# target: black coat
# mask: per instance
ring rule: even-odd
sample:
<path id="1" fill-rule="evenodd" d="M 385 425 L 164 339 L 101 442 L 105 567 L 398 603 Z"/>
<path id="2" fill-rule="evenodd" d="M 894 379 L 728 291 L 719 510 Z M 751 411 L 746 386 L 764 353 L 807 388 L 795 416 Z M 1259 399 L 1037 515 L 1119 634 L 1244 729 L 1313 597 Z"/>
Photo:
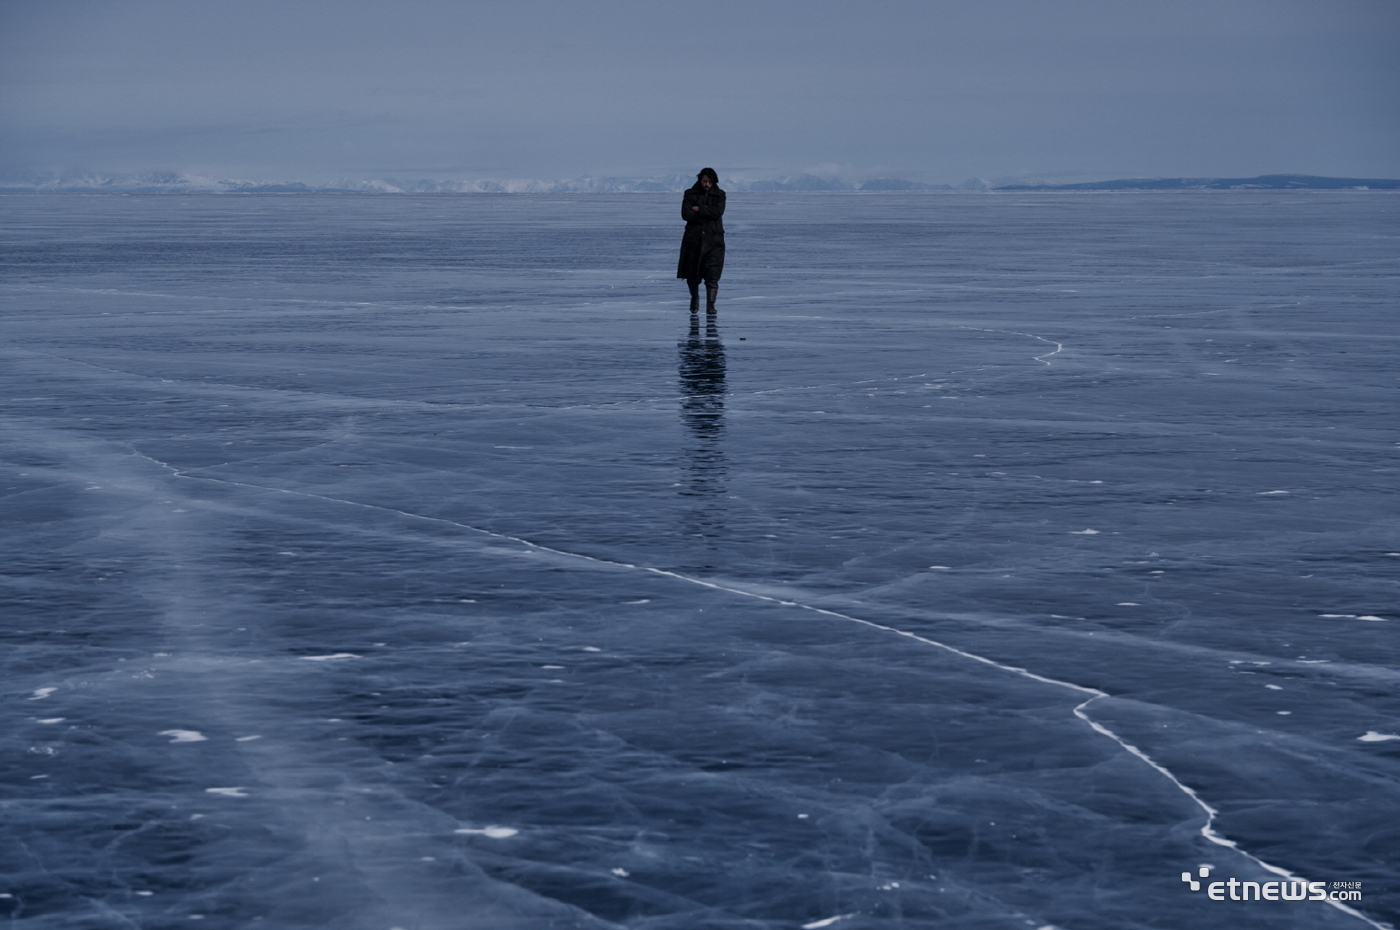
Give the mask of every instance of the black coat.
<path id="1" fill-rule="evenodd" d="M 707 192 L 698 185 L 684 192 L 681 214 L 686 223 L 678 264 L 677 277 L 690 280 L 701 279 L 717 281 L 722 273 L 725 245 L 722 217 L 725 209 L 725 191 L 715 186 Z"/>

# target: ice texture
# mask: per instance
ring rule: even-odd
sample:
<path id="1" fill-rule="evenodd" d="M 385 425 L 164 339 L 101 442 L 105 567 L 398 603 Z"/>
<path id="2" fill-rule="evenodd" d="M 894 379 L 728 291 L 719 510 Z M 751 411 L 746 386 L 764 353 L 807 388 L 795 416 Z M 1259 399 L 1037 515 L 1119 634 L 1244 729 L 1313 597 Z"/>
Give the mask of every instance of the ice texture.
<path id="1" fill-rule="evenodd" d="M 16 930 L 152 928 L 788 930 L 792 928 L 990 930 L 1377 928 L 1400 920 L 1400 758 L 1396 612 L 1400 194 L 1244 193 L 732 195 L 717 322 L 692 318 L 673 263 L 680 236 L 673 196 L 0 196 L 4 689 L 0 913 Z M 1361 882 L 1360 901 L 1213 901 L 1187 880 Z"/>

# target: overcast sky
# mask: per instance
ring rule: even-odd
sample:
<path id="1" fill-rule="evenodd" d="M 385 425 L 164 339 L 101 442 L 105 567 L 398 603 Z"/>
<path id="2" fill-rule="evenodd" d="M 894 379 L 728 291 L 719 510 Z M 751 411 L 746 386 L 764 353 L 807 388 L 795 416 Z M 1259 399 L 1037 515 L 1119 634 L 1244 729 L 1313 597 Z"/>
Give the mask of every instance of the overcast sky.
<path id="1" fill-rule="evenodd" d="M 953 184 L 973 176 L 1084 179 L 1144 176 L 1251 176 L 1267 172 L 1400 178 L 1400 0 L 409 0 L 0 0 L 0 174 L 83 169 L 106 172 L 176 171 L 246 179 L 320 181 L 344 177 L 461 179 L 660 175 L 714 165 L 723 176 L 813 173 L 859 178 L 889 176 Z"/>

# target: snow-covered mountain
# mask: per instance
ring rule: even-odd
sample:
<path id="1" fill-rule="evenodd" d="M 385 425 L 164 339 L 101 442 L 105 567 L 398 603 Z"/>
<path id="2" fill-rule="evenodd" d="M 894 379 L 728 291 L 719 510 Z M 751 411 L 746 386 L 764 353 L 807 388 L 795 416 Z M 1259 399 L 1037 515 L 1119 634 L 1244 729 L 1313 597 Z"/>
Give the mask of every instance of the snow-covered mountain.
<path id="1" fill-rule="evenodd" d="M 167 171 L 138 174 L 111 174 L 84 172 L 0 178 L 0 193 L 343 193 L 366 194 L 589 193 L 678 192 L 690 186 L 694 178 L 687 173 L 645 178 L 611 177 L 587 177 L 571 179 L 480 179 L 476 180 L 377 178 L 340 178 L 318 183 L 220 178 Z M 730 191 L 797 192 L 839 191 L 902 192 L 1000 190 L 1004 191 L 1217 190 L 1277 190 L 1400 189 L 1400 180 L 1335 178 L 1304 175 L 1268 175 L 1251 178 L 1142 178 L 1067 184 L 996 183 L 974 178 L 954 186 L 887 177 L 853 180 L 803 174 L 781 177 L 725 177 L 721 184 Z"/>
<path id="2" fill-rule="evenodd" d="M 993 189 L 1002 190 L 1120 191 L 1129 190 L 1329 190 L 1352 189 L 1400 189 L 1400 180 L 1386 179 L 1361 179 L 1282 174 L 1260 176 L 1252 178 L 1186 178 L 1126 179 L 1059 185 L 1039 185 L 1021 184 L 1001 186 Z"/>

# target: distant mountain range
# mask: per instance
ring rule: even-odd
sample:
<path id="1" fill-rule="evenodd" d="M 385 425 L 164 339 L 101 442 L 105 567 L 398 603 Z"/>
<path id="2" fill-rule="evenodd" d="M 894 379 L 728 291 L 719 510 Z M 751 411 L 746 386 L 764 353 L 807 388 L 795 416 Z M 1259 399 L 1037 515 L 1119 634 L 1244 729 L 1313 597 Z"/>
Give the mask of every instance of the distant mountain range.
<path id="1" fill-rule="evenodd" d="M 0 180 L 0 193 L 343 193 L 366 194 L 420 193 L 462 194 L 483 193 L 593 193 L 680 192 L 694 182 L 688 174 L 651 178 L 587 178 L 554 181 L 522 180 L 339 179 L 321 184 L 222 179 L 171 172 L 158 173 L 115 175 L 85 173 Z M 1266 175 L 1253 178 L 1142 178 L 1068 184 L 998 184 L 974 178 L 957 185 L 931 184 L 896 178 L 877 178 L 853 182 L 800 174 L 777 180 L 724 179 L 723 186 L 730 191 L 789 192 L 847 191 L 856 192 L 1003 191 L 1157 191 L 1196 190 L 1400 190 L 1400 180 L 1337 178 L 1303 175 Z"/>
<path id="2" fill-rule="evenodd" d="M 171 172 L 139 174 L 79 173 L 0 179 L 0 192 L 7 193 L 502 193 L 593 193 L 680 192 L 695 183 L 691 174 L 638 179 L 612 177 L 547 180 L 532 179 L 459 181 L 453 180 L 383 178 L 377 179 L 338 179 L 319 184 L 297 182 L 224 179 Z M 965 189 L 984 190 L 990 185 L 976 179 L 958 187 L 887 178 L 851 183 L 809 175 L 799 175 L 776 180 L 725 178 L 723 186 L 728 191 L 920 191 Z"/>
<path id="3" fill-rule="evenodd" d="M 1253 178 L 1185 178 L 1129 179 L 1059 185 L 1005 185 L 993 189 L 1006 191 L 1149 191 L 1172 190 L 1377 190 L 1400 189 L 1400 180 L 1337 178 L 1303 175 L 1265 175 Z"/>

